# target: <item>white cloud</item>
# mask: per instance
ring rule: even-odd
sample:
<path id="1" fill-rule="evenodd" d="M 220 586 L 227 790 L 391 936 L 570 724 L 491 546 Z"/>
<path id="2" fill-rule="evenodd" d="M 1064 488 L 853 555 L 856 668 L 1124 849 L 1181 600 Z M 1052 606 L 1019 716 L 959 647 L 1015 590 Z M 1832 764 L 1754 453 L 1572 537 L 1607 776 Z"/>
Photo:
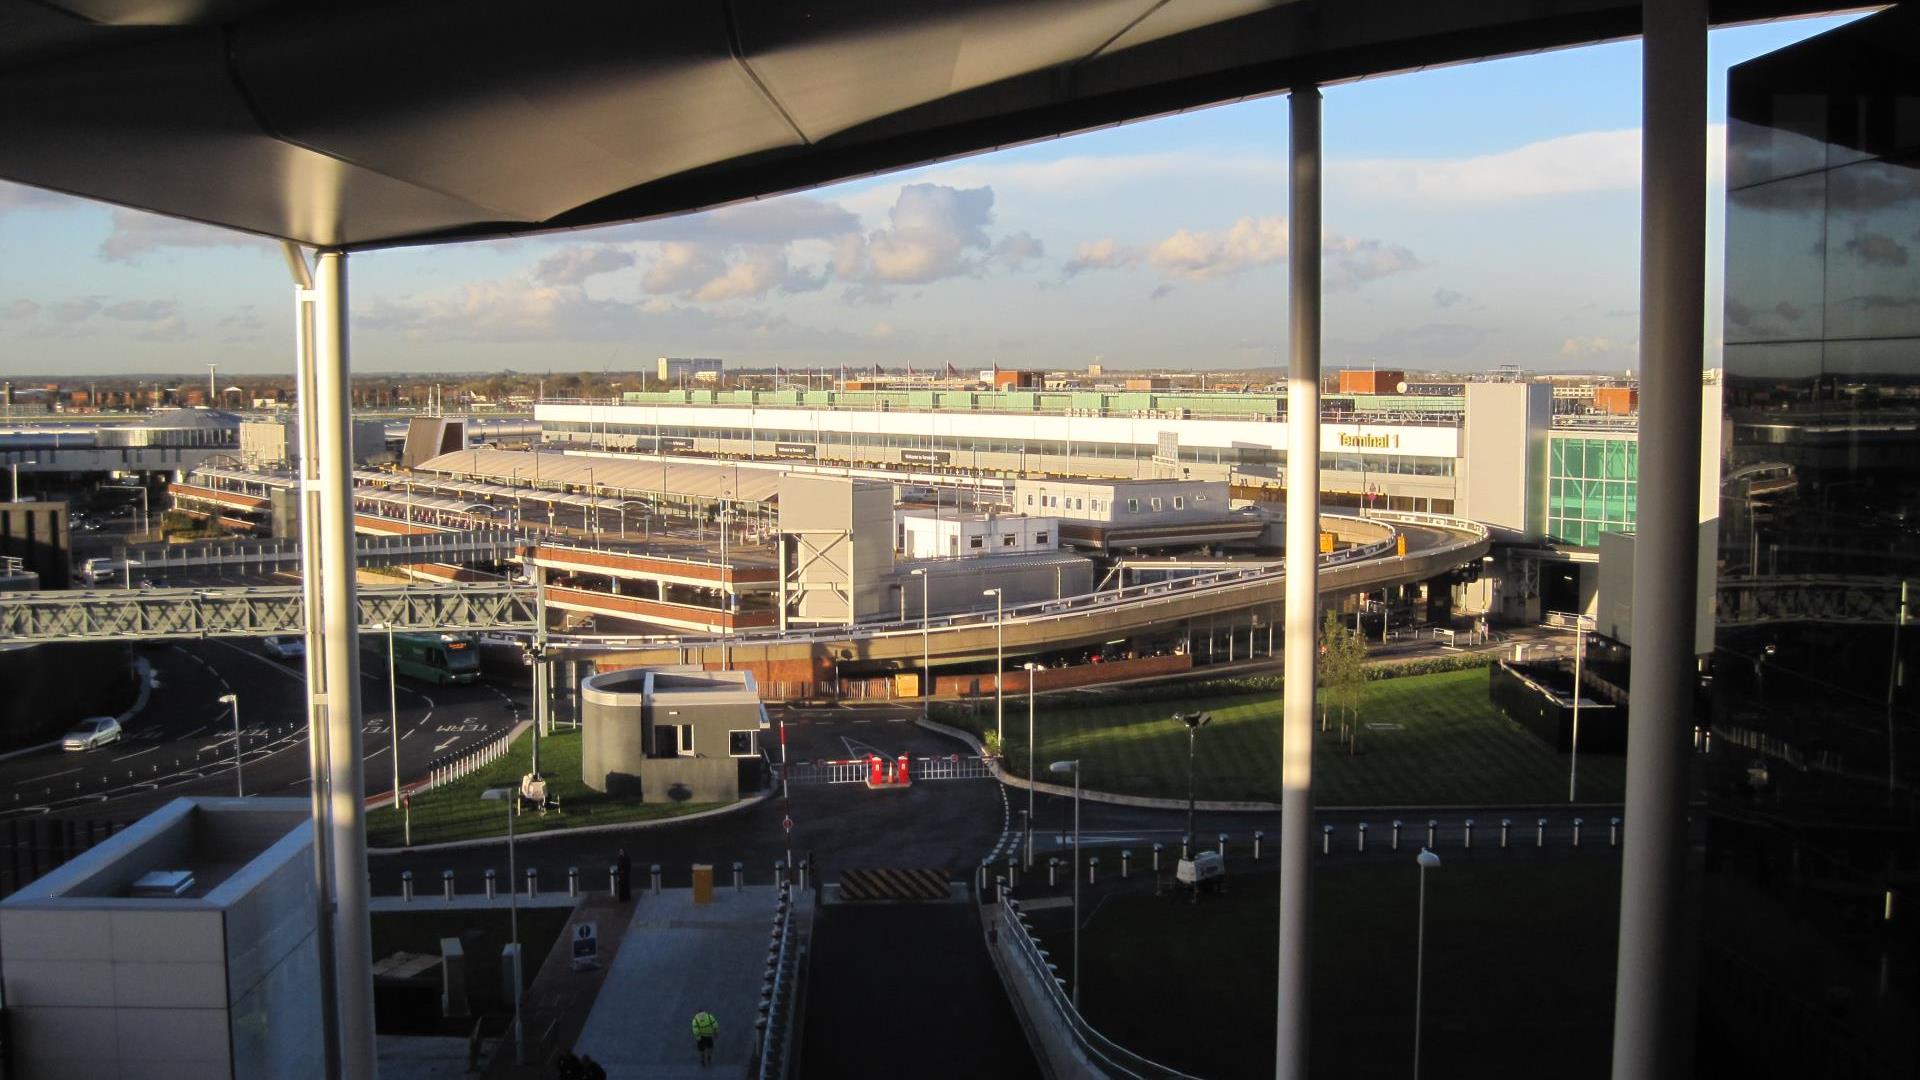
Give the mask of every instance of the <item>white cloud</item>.
<path id="1" fill-rule="evenodd" d="M 1143 256 L 1140 250 L 1122 245 L 1112 238 L 1103 238 L 1098 240 L 1080 243 L 1073 257 L 1063 265 L 1063 276 L 1070 277 L 1092 270 L 1119 269 L 1137 262 Z"/>
<path id="2" fill-rule="evenodd" d="M 127 300 L 118 302 L 106 307 L 103 313 L 106 317 L 118 320 L 137 322 L 160 322 L 177 314 L 177 307 L 172 301 L 158 300 L 139 301 L 135 300 Z"/>
<path id="3" fill-rule="evenodd" d="M 596 237 L 610 243 L 637 241 L 696 241 L 729 244 L 782 244 L 805 239 L 831 239 L 861 230 L 860 217 L 840 203 L 802 195 L 789 195 L 769 199 L 721 207 L 709 212 L 623 226 L 596 233 Z"/>
<path id="4" fill-rule="evenodd" d="M 552 285 L 579 285 L 591 277 L 633 266 L 636 260 L 632 253 L 621 248 L 605 244 L 588 244 L 564 248 L 542 259 L 533 270 L 533 280 L 539 284 Z"/>
<path id="5" fill-rule="evenodd" d="M 112 212 L 112 230 L 99 249 L 100 257 L 108 261 L 135 262 L 142 256 L 161 249 L 227 247 L 267 250 L 271 242 L 252 235 L 182 220 L 115 207 Z"/>
<path id="6" fill-rule="evenodd" d="M 989 188 L 961 189 L 931 184 L 913 184 L 902 187 L 889 214 L 889 225 L 867 233 L 863 275 L 878 281 L 900 284 L 916 284 L 975 273 L 978 265 L 970 253 L 991 247 L 985 228 L 992 221 L 993 191 Z"/>
<path id="7" fill-rule="evenodd" d="M 0 213 L 18 210 L 26 210 L 42 208 L 60 208 L 75 205 L 79 200 L 30 186 L 0 181 Z"/>
<path id="8" fill-rule="evenodd" d="M 1236 274 L 1253 267 L 1284 261 L 1287 256 L 1288 231 L 1286 220 L 1277 217 L 1243 218 L 1223 232 L 1195 232 L 1182 228 L 1156 244 L 1148 254 L 1149 262 L 1165 276 L 1189 280 L 1206 280 Z"/>
<path id="9" fill-rule="evenodd" d="M 11 320 L 16 319 L 30 319 L 37 315 L 41 309 L 41 305 L 33 300 L 21 298 L 11 301 L 4 310 L 4 317 Z"/>
<path id="10" fill-rule="evenodd" d="M 813 272 L 791 266 L 785 246 L 774 245 L 724 246 L 704 243 L 675 241 L 661 244 L 659 254 L 642 279 L 642 289 L 651 294 L 672 294 L 703 302 L 761 298 L 776 290 L 791 293 L 817 290 L 825 284 L 825 272 Z"/>
<path id="11" fill-rule="evenodd" d="M 104 305 L 97 298 L 81 297 L 53 302 L 50 307 L 51 313 L 56 321 L 67 324 L 73 324 L 87 321 L 100 312 Z"/>
<path id="12" fill-rule="evenodd" d="M 1004 236 L 994 244 L 991 256 L 992 263 L 1017 273 L 1028 263 L 1044 256 L 1045 250 L 1042 242 L 1026 231 Z"/>
<path id="13" fill-rule="evenodd" d="M 1637 357 L 1638 349 L 1637 342 L 1622 341 L 1603 336 L 1569 337 L 1563 341 L 1559 354 L 1564 358 L 1579 360 L 1609 360 L 1623 358 L 1630 360 Z"/>

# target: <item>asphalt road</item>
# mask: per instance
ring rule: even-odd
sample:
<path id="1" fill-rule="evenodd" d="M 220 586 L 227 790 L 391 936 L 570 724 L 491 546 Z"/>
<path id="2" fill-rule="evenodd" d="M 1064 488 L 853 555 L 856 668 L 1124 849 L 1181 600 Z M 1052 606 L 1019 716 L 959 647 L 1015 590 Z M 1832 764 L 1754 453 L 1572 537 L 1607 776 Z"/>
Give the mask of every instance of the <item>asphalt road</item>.
<path id="1" fill-rule="evenodd" d="M 181 795 L 305 795 L 308 790 L 304 670 L 301 662 L 273 659 L 257 639 L 220 640 L 155 643 L 137 654 L 151 665 L 154 684 L 147 704 L 125 722 L 123 741 L 85 752 L 67 752 L 55 748 L 0 761 L 0 817 L 56 816 L 128 822 Z M 401 677 L 398 682 L 400 764 L 403 783 L 422 774 L 433 760 L 482 744 L 531 713 L 525 686 L 486 680 L 469 686 L 436 686 Z M 371 651 L 363 654 L 361 688 L 367 795 L 389 791 L 392 785 L 390 699 L 383 656 Z M 233 709 L 217 700 L 228 693 L 238 697 L 241 728 L 236 749 Z"/>

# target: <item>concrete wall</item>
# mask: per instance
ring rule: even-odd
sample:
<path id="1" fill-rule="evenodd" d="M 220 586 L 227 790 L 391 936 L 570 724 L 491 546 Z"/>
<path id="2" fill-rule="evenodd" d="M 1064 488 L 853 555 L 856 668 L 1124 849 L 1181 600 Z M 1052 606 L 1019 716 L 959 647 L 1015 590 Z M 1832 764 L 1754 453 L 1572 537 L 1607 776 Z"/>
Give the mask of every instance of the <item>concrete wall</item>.
<path id="1" fill-rule="evenodd" d="M 595 687 L 593 679 L 584 680 L 581 688 L 583 737 L 582 756 L 583 782 L 593 790 L 613 794 L 637 794 L 641 792 L 641 764 L 646 754 L 650 734 L 646 722 L 642 689 L 646 669 L 628 669 L 629 680 L 614 680 Z"/>
<path id="2" fill-rule="evenodd" d="M 649 803 L 684 802 L 733 802 L 739 798 L 738 759 L 721 758 L 679 757 L 648 759 L 641 763 L 642 800 Z"/>
<path id="3" fill-rule="evenodd" d="M 61 501 L 24 501 L 18 502 L 0 502 L 0 555 L 19 557 L 25 569 L 38 573 L 41 589 L 64 589 L 70 586 L 71 539 L 68 503 Z"/>
<path id="4" fill-rule="evenodd" d="M 1633 614 L 1632 601 L 1636 533 L 1602 533 L 1596 602 L 1596 631 L 1631 647 Z M 1715 626 L 1713 600 L 1715 592 L 1718 538 L 1718 519 L 1702 522 L 1700 526 L 1697 567 L 1695 653 L 1703 656 L 1713 651 Z"/>
<path id="5" fill-rule="evenodd" d="M 1106 523 L 1118 526 L 1209 521 L 1219 519 L 1230 511 L 1229 490 L 1226 481 L 1172 480 L 1115 484 L 1092 481 L 1022 479 L 1015 483 L 1015 509 L 1027 514 L 1056 516 L 1063 519 Z M 1152 509 L 1152 499 L 1161 500 L 1160 510 Z M 1136 509 L 1129 511 L 1129 499 L 1138 504 Z"/>
<path id="6" fill-rule="evenodd" d="M 1455 512 L 1512 534 L 1538 538 L 1545 529 L 1548 437 L 1551 423 L 1551 386 L 1532 383 L 1470 383 L 1466 385 L 1467 419 L 1460 470 L 1462 498 Z"/>

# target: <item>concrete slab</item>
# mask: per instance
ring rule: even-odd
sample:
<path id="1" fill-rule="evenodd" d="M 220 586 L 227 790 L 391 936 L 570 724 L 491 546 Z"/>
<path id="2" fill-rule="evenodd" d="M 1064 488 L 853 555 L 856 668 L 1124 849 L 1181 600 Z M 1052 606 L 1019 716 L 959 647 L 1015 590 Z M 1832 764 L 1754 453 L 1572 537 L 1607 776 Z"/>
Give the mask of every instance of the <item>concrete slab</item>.
<path id="1" fill-rule="evenodd" d="M 756 886 L 737 892 L 727 886 L 716 890 L 712 904 L 694 905 L 691 890 L 671 890 L 639 897 L 620 948 L 575 1047 L 575 1053 L 589 1055 L 607 1069 L 610 1080 L 654 1080 L 741 1072 L 752 1055 L 756 1012 L 777 895 L 773 886 Z M 712 1067 L 701 1069 L 690 1030 L 692 1016 L 704 1008 L 720 1022 Z M 803 923 L 811 917 L 811 897 L 796 891 L 796 920 Z"/>
<path id="2" fill-rule="evenodd" d="M 466 1077 L 469 1051 L 468 1039 L 454 1037 L 379 1035 L 376 1041 L 376 1050 L 379 1073 L 383 1080 L 435 1080 Z"/>

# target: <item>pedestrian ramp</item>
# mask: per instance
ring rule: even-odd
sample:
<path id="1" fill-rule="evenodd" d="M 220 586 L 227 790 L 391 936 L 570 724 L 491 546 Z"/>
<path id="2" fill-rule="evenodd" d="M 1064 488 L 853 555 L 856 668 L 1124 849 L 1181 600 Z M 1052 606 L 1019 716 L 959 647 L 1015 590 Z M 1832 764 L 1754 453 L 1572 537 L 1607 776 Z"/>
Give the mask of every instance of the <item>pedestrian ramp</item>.
<path id="1" fill-rule="evenodd" d="M 953 897 L 953 884 L 947 870 L 938 868 L 878 868 L 874 869 L 850 869 L 842 871 L 835 890 L 836 899 L 843 902 L 912 902 L 947 901 Z"/>

